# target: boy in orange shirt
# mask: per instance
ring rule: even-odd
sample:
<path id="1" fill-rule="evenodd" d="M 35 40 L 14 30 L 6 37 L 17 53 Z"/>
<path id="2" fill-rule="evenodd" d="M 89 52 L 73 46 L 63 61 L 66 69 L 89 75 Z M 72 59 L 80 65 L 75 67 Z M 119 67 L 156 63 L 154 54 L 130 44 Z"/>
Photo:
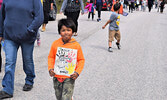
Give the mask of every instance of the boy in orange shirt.
<path id="1" fill-rule="evenodd" d="M 75 80 L 77 79 L 83 69 L 85 60 L 83 54 L 80 44 L 73 38 L 71 38 L 73 34 L 76 27 L 73 21 L 69 19 L 61 19 L 58 23 L 58 31 L 61 36 L 62 37 L 55 41 L 54 41 L 51 47 L 51 49 L 48 58 L 48 70 L 51 77 L 53 77 L 53 81 L 54 85 L 55 93 L 57 100 L 71 100 L 73 93 Z"/>

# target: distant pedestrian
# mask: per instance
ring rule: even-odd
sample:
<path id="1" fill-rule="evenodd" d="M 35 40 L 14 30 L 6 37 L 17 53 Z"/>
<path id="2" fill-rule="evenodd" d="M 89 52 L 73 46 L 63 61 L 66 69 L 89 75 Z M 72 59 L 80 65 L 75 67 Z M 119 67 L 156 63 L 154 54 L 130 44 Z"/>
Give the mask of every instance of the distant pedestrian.
<path id="1" fill-rule="evenodd" d="M 49 14 L 52 9 L 53 11 L 53 0 L 43 0 L 43 7 L 44 17 L 44 21 L 42 25 L 42 31 L 43 33 L 46 29 L 46 25 L 48 24 L 49 18 Z"/>
<path id="2" fill-rule="evenodd" d="M 113 7 L 112 5 L 111 11 L 114 12 L 114 5 L 118 3 L 120 4 L 120 8 L 118 12 L 118 14 L 123 14 L 123 6 L 120 2 L 120 0 L 115 0 L 117 1 L 113 2 Z"/>
<path id="3" fill-rule="evenodd" d="M 113 0 L 108 0 L 108 5 L 107 5 L 109 9 L 108 9 L 110 12 L 113 4 Z"/>
<path id="4" fill-rule="evenodd" d="M 64 15 L 67 16 L 68 19 L 72 19 L 74 22 L 76 26 L 76 29 L 74 31 L 74 36 L 77 36 L 78 35 L 77 30 L 78 32 L 78 20 L 80 13 L 80 7 L 82 11 L 81 12 L 82 16 L 84 13 L 84 5 L 82 0 L 64 0 L 62 4 L 62 6 L 60 10 L 60 13 L 63 13 L 64 11 Z"/>
<path id="5" fill-rule="evenodd" d="M 41 41 L 40 37 L 41 39 L 40 35 L 40 31 L 38 29 L 37 35 L 37 39 L 36 37 L 37 41 L 37 45 L 40 46 L 41 45 Z"/>
<path id="6" fill-rule="evenodd" d="M 128 5 L 128 0 L 124 0 L 124 5 L 123 6 L 126 10 Z"/>
<path id="7" fill-rule="evenodd" d="M 148 0 L 148 7 L 150 13 L 153 5 L 153 0 Z"/>
<path id="8" fill-rule="evenodd" d="M 142 3 L 142 9 L 140 9 L 144 12 L 146 10 L 146 6 L 147 4 L 146 0 L 143 0 Z"/>
<path id="9" fill-rule="evenodd" d="M 58 31 L 61 36 L 62 37 L 55 41 L 54 41 L 51 47 L 51 49 L 48 58 L 48 70 L 51 77 L 53 77 L 53 83 L 57 100 L 71 100 L 73 94 L 75 81 L 78 77 L 83 69 L 85 60 L 83 54 L 80 44 L 73 38 L 71 38 L 73 34 L 76 27 L 73 21 L 69 19 L 60 19 L 58 23 Z"/>
<path id="10" fill-rule="evenodd" d="M 129 5 L 129 12 L 133 13 L 134 8 L 135 10 L 134 4 L 135 0 L 130 0 L 128 1 Z"/>
<path id="11" fill-rule="evenodd" d="M 158 3 L 157 8 L 158 6 L 157 12 L 159 12 L 161 2 L 163 1 L 159 0 L 157 1 Z"/>
<path id="12" fill-rule="evenodd" d="M 40 46 L 41 44 L 40 35 L 40 31 L 38 29 L 37 35 L 37 39 L 36 37 L 37 43 L 37 45 Z M 41 0 L 42 6 L 43 4 L 43 0 Z"/>
<path id="13" fill-rule="evenodd" d="M 158 6 L 158 0 L 153 1 L 155 2 L 155 10 Z"/>
<path id="14" fill-rule="evenodd" d="M 162 1 L 160 4 L 160 12 L 163 13 L 163 10 L 165 5 L 165 1 L 163 0 Z"/>
<path id="15" fill-rule="evenodd" d="M 119 50 L 120 48 L 120 43 L 121 35 L 119 29 L 120 31 L 119 27 L 120 19 L 120 15 L 118 14 L 120 7 L 120 3 L 116 3 L 114 6 L 114 11 L 111 15 L 110 18 L 102 28 L 104 29 L 106 26 L 107 25 L 109 24 L 109 46 L 108 50 L 109 52 L 113 52 L 112 47 L 112 41 L 114 41 L 114 36 L 117 41 L 116 44 Z"/>
<path id="16" fill-rule="evenodd" d="M 88 9 L 89 13 L 88 14 L 88 19 L 90 19 L 90 14 L 92 14 L 92 21 L 94 18 L 94 14 L 95 16 L 94 12 L 96 7 L 93 2 L 93 0 L 90 0 L 90 2 L 86 7 L 85 5 L 85 9 Z"/>
<path id="17" fill-rule="evenodd" d="M 101 12 L 103 4 L 103 0 L 95 0 L 95 4 L 97 8 L 98 13 L 98 17 L 97 22 L 101 21 Z"/>
<path id="18" fill-rule="evenodd" d="M 139 3 L 140 5 L 139 0 L 135 0 L 136 6 L 135 4 L 136 10 L 137 11 L 139 11 Z"/>

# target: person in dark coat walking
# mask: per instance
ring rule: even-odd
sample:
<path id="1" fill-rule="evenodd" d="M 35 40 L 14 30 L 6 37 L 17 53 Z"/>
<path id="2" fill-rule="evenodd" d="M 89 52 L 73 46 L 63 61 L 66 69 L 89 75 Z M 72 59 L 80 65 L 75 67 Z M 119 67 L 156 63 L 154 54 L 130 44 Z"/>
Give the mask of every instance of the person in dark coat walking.
<path id="1" fill-rule="evenodd" d="M 165 5 L 165 1 L 163 0 L 162 1 L 160 4 L 160 12 L 163 13 L 164 5 Z"/>
<path id="2" fill-rule="evenodd" d="M 101 0 L 95 0 L 95 4 L 98 12 L 98 19 L 97 20 L 98 22 L 101 21 L 101 12 L 103 4 L 103 1 Z"/>
<path id="3" fill-rule="evenodd" d="M 51 9 L 52 11 L 53 7 L 53 0 L 43 0 L 43 9 L 44 17 L 44 21 L 42 25 L 42 31 L 43 33 L 46 29 L 46 24 L 47 24 L 49 20 L 49 14 Z"/>
<path id="4" fill-rule="evenodd" d="M 77 36 L 78 35 L 77 30 L 78 32 L 78 20 L 80 12 L 80 7 L 82 11 L 81 13 L 83 16 L 84 12 L 84 5 L 82 0 L 64 0 L 62 6 L 60 10 L 60 13 L 63 13 L 64 11 L 64 15 L 67 16 L 68 19 L 72 19 L 76 26 L 76 29 L 74 31 L 74 36 Z"/>
<path id="5" fill-rule="evenodd" d="M 151 11 L 151 9 L 153 5 L 153 0 L 148 0 L 148 7 L 150 13 Z"/>

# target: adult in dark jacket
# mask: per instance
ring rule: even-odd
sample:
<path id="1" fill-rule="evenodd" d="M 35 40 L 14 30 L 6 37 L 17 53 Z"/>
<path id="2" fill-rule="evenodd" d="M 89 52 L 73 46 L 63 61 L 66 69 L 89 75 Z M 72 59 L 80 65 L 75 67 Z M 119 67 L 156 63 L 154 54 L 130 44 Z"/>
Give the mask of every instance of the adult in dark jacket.
<path id="1" fill-rule="evenodd" d="M 135 9 L 134 4 L 135 0 L 131 0 L 127 1 L 129 2 L 129 12 L 133 13 L 134 7 Z"/>
<path id="2" fill-rule="evenodd" d="M 0 99 L 9 98 L 13 97 L 14 87 L 14 78 L 15 68 L 17 56 L 17 52 L 19 48 L 20 47 L 21 47 L 22 53 L 23 65 L 23 69 L 26 75 L 24 87 L 23 85 L 23 91 L 30 91 L 33 87 L 35 75 L 34 69 L 33 56 L 34 41 L 36 40 L 37 32 L 39 28 L 43 22 L 43 10 L 42 5 L 40 0 L 17 0 L 17 2 L 14 0 L 4 0 L 2 4 L 2 7 L 0 13 L 0 40 L 1 42 L 4 37 L 5 53 L 6 59 L 5 70 L 5 74 L 3 78 L 2 83 L 3 88 L 0 92 Z"/>
<path id="3" fill-rule="evenodd" d="M 165 4 L 165 0 L 161 0 L 163 1 L 160 3 L 160 12 L 163 13 L 163 11 Z"/>
<path id="4" fill-rule="evenodd" d="M 74 36 L 77 36 L 79 34 L 77 33 L 78 27 L 78 20 L 80 12 L 80 6 L 82 11 L 81 14 L 84 14 L 84 8 L 83 1 L 81 0 L 64 0 L 62 4 L 62 6 L 60 10 L 60 13 L 63 13 L 64 11 L 64 15 L 66 15 L 68 19 L 72 19 L 74 22 L 76 26 L 76 29 L 74 31 Z"/>
<path id="5" fill-rule="evenodd" d="M 44 21 L 42 27 L 42 31 L 43 33 L 46 29 L 45 30 L 46 24 L 47 24 L 49 20 L 49 16 L 50 10 L 53 10 L 53 0 L 43 0 L 43 7 L 44 17 Z"/>
<path id="6" fill-rule="evenodd" d="M 101 0 L 95 0 L 95 4 L 97 8 L 98 13 L 98 17 L 97 21 L 99 22 L 101 19 L 101 12 L 103 4 L 103 1 Z"/>
<path id="7" fill-rule="evenodd" d="M 153 0 L 148 0 L 148 6 L 149 12 L 150 12 L 153 5 Z"/>

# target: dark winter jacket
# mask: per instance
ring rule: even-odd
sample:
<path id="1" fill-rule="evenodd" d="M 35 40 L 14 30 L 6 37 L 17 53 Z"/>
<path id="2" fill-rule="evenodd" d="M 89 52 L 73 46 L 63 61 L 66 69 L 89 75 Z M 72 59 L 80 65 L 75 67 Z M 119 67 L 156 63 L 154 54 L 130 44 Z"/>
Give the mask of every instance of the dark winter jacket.
<path id="1" fill-rule="evenodd" d="M 50 12 L 51 4 L 52 2 L 53 4 L 53 0 L 43 0 L 43 10 L 49 12 Z"/>
<path id="2" fill-rule="evenodd" d="M 5 39 L 12 40 L 16 42 L 24 42 L 26 41 L 31 42 L 35 41 L 37 33 L 37 32 L 39 28 L 43 22 L 43 10 L 42 5 L 40 0 L 4 0 L 2 6 L 0 13 L 0 37 L 4 37 Z"/>
<path id="3" fill-rule="evenodd" d="M 99 6 L 103 6 L 103 1 L 101 0 L 95 0 L 95 2 L 96 6 L 101 5 Z"/>

